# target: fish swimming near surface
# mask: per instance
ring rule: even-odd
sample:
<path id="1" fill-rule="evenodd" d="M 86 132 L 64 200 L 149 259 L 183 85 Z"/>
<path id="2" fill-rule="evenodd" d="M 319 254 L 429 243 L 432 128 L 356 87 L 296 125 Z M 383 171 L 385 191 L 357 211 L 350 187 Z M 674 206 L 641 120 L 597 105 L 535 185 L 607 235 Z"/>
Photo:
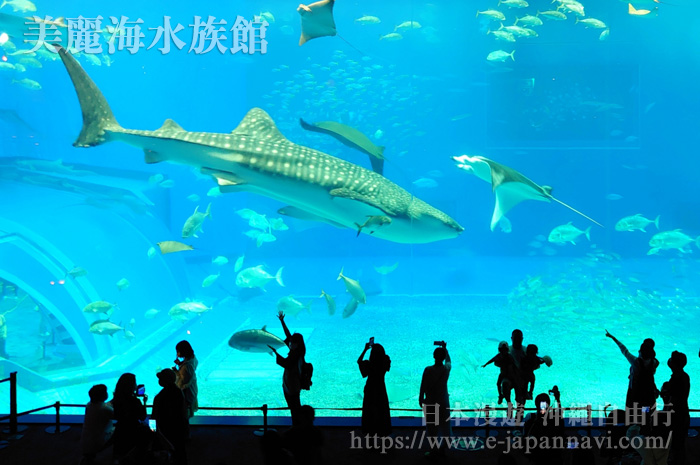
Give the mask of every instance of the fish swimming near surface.
<path id="1" fill-rule="evenodd" d="M 344 308 L 343 313 L 343 319 L 347 318 L 354 314 L 356 311 L 359 303 L 355 298 L 351 298 Z"/>
<path id="2" fill-rule="evenodd" d="M 358 238 L 361 233 L 363 229 L 368 230 L 370 235 L 372 234 L 379 228 L 386 225 L 390 225 L 392 221 L 390 217 L 378 215 L 380 216 L 369 216 L 365 222 L 361 225 L 355 222 L 358 230 L 357 235 Z"/>
<path id="3" fill-rule="evenodd" d="M 157 243 L 162 255 L 183 251 L 194 250 L 194 247 L 177 241 L 165 241 Z"/>
<path id="4" fill-rule="evenodd" d="M 700 249 L 700 237 L 694 239 L 684 233 L 683 234 L 679 228 L 673 231 L 666 231 L 655 234 L 649 241 L 649 246 L 652 247 L 647 253 L 647 255 L 657 254 L 659 251 L 664 250 L 677 249 L 682 253 L 686 253 L 690 252 L 684 247 L 694 241 Z"/>
<path id="5" fill-rule="evenodd" d="M 90 303 L 83 308 L 83 313 L 103 313 L 107 315 L 112 315 L 113 309 L 116 305 L 105 301 L 95 301 Z"/>
<path id="6" fill-rule="evenodd" d="M 578 229 L 569 222 L 569 223 L 555 227 L 550 233 L 548 237 L 549 242 L 562 244 L 568 242 L 575 245 L 575 241 L 579 236 L 584 235 L 590 242 L 590 232 L 591 226 L 584 231 Z"/>
<path id="7" fill-rule="evenodd" d="M 220 274 L 220 273 L 216 274 L 213 274 L 208 276 L 204 279 L 202 283 L 202 287 L 205 288 L 210 286 L 219 278 Z"/>
<path id="8" fill-rule="evenodd" d="M 304 304 L 299 301 L 292 296 L 287 296 L 278 300 L 277 305 L 277 310 L 295 317 L 303 310 L 308 311 L 306 312 L 311 313 L 311 307 L 312 301 L 310 301 L 306 304 Z"/>
<path id="9" fill-rule="evenodd" d="M 356 222 L 364 221 L 367 215 L 385 215 L 392 219 L 391 227 L 380 229 L 372 236 L 399 243 L 425 243 L 457 237 L 465 229 L 447 215 L 415 197 L 379 174 L 315 150 L 292 143 L 281 134 L 268 114 L 259 108 L 251 109 L 236 129 L 230 134 L 220 134 L 186 131 L 170 119 L 157 131 L 123 129 L 117 122 L 105 98 L 74 57 L 58 46 L 61 58 L 74 84 L 83 113 L 83 129 L 74 145 L 78 147 L 91 147 L 113 141 L 121 141 L 143 149 L 147 163 L 170 161 L 197 167 L 217 181 L 222 192 L 246 191 L 260 194 L 299 208 L 319 217 L 352 228 Z"/>
<path id="10" fill-rule="evenodd" d="M 205 213 L 198 212 L 198 206 L 196 207 L 194 212 L 186 221 L 183 227 L 182 232 L 182 238 L 197 237 L 198 232 L 202 231 L 202 227 L 203 223 L 206 218 L 211 218 L 211 204 L 210 202 Z"/>
<path id="11" fill-rule="evenodd" d="M 514 206 L 525 200 L 535 200 L 549 202 L 553 200 L 598 225 L 602 227 L 601 224 L 570 206 L 562 202 L 551 195 L 552 188 L 548 186 L 540 186 L 517 171 L 511 168 L 481 156 L 474 156 L 463 155 L 452 157 L 458 167 L 472 173 L 482 180 L 491 183 L 493 191 L 496 197 L 496 202 L 491 221 L 491 230 L 492 232 L 502 219 Z"/>
<path id="12" fill-rule="evenodd" d="M 122 291 L 126 289 L 130 286 L 130 282 L 125 278 L 121 278 L 116 284 L 117 287 L 119 291 Z"/>
<path id="13" fill-rule="evenodd" d="M 346 289 L 350 294 L 357 302 L 362 304 L 366 304 L 366 296 L 365 292 L 359 282 L 359 281 L 349 278 L 343 275 L 343 270 L 342 268 L 337 279 L 338 280 L 342 279 L 346 287 Z"/>
<path id="14" fill-rule="evenodd" d="M 244 352 L 263 353 L 268 353 L 272 355 L 272 351 L 268 345 L 277 349 L 284 347 L 285 343 L 282 339 L 267 331 L 265 325 L 260 329 L 253 329 L 235 332 L 228 341 L 228 345 L 233 348 Z"/>
<path id="15" fill-rule="evenodd" d="M 69 276 L 73 278 L 75 278 L 87 276 L 88 272 L 84 268 L 76 266 L 66 272 L 64 279 Z"/>
<path id="16" fill-rule="evenodd" d="M 259 265 L 259 266 L 247 268 L 241 271 L 237 274 L 235 283 L 238 287 L 245 288 L 259 288 L 263 290 L 266 284 L 270 281 L 275 280 L 280 286 L 285 287 L 284 283 L 282 279 L 282 274 L 284 267 L 280 267 L 275 275 L 273 276 L 265 270 L 263 265 Z"/>
<path id="17" fill-rule="evenodd" d="M 89 327 L 89 332 L 94 334 L 101 335 L 107 335 L 111 336 L 115 333 L 126 329 L 112 322 L 108 318 L 103 320 L 98 320 L 91 323 Z"/>
<path id="18" fill-rule="evenodd" d="M 386 275 L 396 270 L 399 264 L 398 262 L 397 262 L 392 265 L 387 265 L 375 266 L 374 268 L 377 273 L 384 275 Z"/>
<path id="19" fill-rule="evenodd" d="M 308 5 L 300 4 L 297 9 L 301 17 L 301 34 L 299 42 L 299 46 L 315 38 L 327 36 L 333 36 L 337 35 L 336 25 L 333 16 L 333 8 L 335 0 L 322 0 Z"/>
<path id="20" fill-rule="evenodd" d="M 660 215 L 655 218 L 655 220 L 650 220 L 644 217 L 640 214 L 636 214 L 631 216 L 625 217 L 621 219 L 616 223 L 615 228 L 616 231 L 630 231 L 639 230 L 646 233 L 645 228 L 650 224 L 655 224 L 657 231 L 659 228 L 659 223 Z"/>
<path id="21" fill-rule="evenodd" d="M 328 314 L 331 316 L 335 314 L 336 307 L 336 303 L 333 297 L 327 293 L 323 290 L 322 289 L 320 297 L 324 297 L 326 301 L 328 310 Z"/>
<path id="22" fill-rule="evenodd" d="M 355 128 L 339 123 L 331 121 L 325 121 L 314 123 L 308 123 L 300 118 L 300 124 L 303 129 L 313 132 L 329 135 L 349 147 L 360 151 L 369 155 L 371 164 L 374 171 L 381 175 L 383 174 L 384 161 L 385 159 L 383 154 L 385 147 L 376 145 L 364 134 Z"/>

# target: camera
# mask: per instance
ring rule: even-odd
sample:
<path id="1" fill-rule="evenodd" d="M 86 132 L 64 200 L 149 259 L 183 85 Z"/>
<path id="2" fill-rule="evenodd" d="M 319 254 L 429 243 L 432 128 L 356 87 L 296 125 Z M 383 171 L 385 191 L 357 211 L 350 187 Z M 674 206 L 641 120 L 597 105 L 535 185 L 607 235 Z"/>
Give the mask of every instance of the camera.
<path id="1" fill-rule="evenodd" d="M 543 401 L 541 402 L 539 407 L 541 411 L 547 410 L 548 406 L 547 402 Z"/>
<path id="2" fill-rule="evenodd" d="M 433 345 L 434 344 L 436 346 L 445 347 L 446 345 L 447 344 L 443 341 L 434 341 Z"/>
<path id="3" fill-rule="evenodd" d="M 371 347 L 374 343 L 374 339 L 375 339 L 374 337 L 370 337 L 369 340 L 369 344 Z"/>
<path id="4" fill-rule="evenodd" d="M 141 384 L 137 386 L 136 391 L 136 396 L 141 397 L 145 396 L 145 386 L 142 384 Z"/>

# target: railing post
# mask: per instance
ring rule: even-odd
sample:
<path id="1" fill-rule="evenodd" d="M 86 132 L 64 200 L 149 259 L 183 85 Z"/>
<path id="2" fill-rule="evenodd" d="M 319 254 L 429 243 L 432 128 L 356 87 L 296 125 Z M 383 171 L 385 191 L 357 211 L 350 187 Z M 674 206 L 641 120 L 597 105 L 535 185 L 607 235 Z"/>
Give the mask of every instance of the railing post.
<path id="1" fill-rule="evenodd" d="M 57 401 L 54 405 L 56 412 L 56 416 L 55 425 L 48 427 L 45 431 L 50 434 L 59 434 L 66 431 L 71 428 L 67 425 L 63 426 L 60 423 L 60 401 Z"/>
<path id="2" fill-rule="evenodd" d="M 592 425 L 593 427 L 592 418 L 592 405 L 588 403 L 587 408 L 587 429 L 589 437 L 593 436 L 592 435 Z"/>
<path id="3" fill-rule="evenodd" d="M 263 426 L 263 432 L 267 434 L 268 424 L 268 406 L 269 405 L 265 404 L 262 406 L 263 418 L 264 423 Z"/>
<path id="4" fill-rule="evenodd" d="M 9 431 L 10 435 L 15 435 L 18 433 L 17 414 L 17 372 L 10 372 L 10 427 Z"/>

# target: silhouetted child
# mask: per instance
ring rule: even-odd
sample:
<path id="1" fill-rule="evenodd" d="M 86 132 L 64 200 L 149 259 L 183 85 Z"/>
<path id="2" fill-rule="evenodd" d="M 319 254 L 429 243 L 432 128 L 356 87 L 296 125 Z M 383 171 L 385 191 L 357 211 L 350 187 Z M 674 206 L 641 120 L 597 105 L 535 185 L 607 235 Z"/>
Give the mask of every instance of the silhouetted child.
<path id="1" fill-rule="evenodd" d="M 534 371 L 540 368 L 541 364 L 545 364 L 549 367 L 552 363 L 550 356 L 540 357 L 537 355 L 538 351 L 538 346 L 531 344 L 526 347 L 526 354 L 521 363 L 520 369 L 527 392 L 526 398 L 529 400 L 533 400 L 533 394 L 535 383 L 535 376 Z"/>
<path id="2" fill-rule="evenodd" d="M 498 404 L 502 404 L 504 399 L 509 403 L 511 403 L 510 396 L 510 389 L 513 385 L 515 372 L 515 362 L 513 358 L 510 354 L 508 342 L 500 341 L 498 348 L 498 354 L 481 367 L 484 368 L 491 363 L 500 368 L 500 372 L 497 381 L 498 395 L 499 393 Z"/>
<path id="3" fill-rule="evenodd" d="M 108 395 L 106 384 L 99 384 L 93 386 L 89 391 L 90 402 L 87 404 L 84 417 L 84 422 L 81 436 L 81 440 L 83 451 L 83 458 L 80 464 L 92 464 L 97 454 L 108 445 L 112 434 L 112 420 L 114 416 L 114 412 L 112 406 L 106 402 Z"/>

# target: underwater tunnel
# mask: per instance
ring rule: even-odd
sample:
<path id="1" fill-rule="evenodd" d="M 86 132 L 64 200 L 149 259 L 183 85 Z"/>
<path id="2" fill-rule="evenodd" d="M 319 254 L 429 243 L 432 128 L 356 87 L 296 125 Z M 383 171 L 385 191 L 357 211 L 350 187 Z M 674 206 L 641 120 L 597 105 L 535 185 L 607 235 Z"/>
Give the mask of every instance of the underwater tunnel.
<path id="1" fill-rule="evenodd" d="M 162 256 L 150 247 L 170 234 L 158 215 L 149 215 L 146 209 L 154 206 L 141 191 L 149 187 L 142 173 L 83 171 L 54 162 L 36 160 L 4 159 L 0 171 L 0 279 L 0 313 L 5 315 L 8 347 L 13 356 L 0 361 L 3 373 L 20 370 L 20 385 L 32 391 L 109 376 L 110 371 L 127 368 L 168 336 L 162 322 L 140 318 L 137 333 L 150 336 L 130 340 L 129 331 L 136 318 L 149 308 L 169 308 L 188 287 L 182 258 L 175 256 Z M 91 322 L 107 320 L 123 329 L 111 335 L 90 333 Z M 83 312 L 87 304 L 103 300 L 115 305 L 112 315 Z M 120 289 L 116 282 L 143 290 L 138 299 Z"/>

